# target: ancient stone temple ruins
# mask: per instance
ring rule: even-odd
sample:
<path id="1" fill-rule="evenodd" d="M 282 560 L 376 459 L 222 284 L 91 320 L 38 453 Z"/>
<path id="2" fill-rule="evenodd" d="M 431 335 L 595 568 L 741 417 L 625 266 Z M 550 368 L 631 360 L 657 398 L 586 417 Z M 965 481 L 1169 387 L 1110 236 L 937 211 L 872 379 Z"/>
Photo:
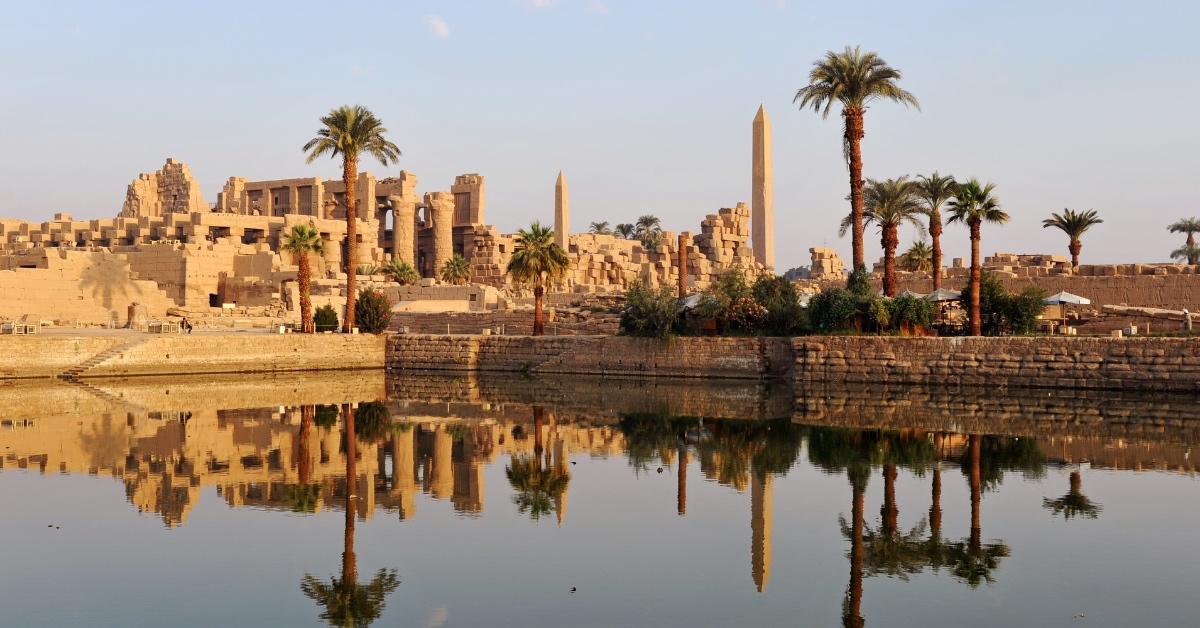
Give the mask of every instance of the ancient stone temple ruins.
<path id="1" fill-rule="evenodd" d="M 472 284 L 510 290 L 504 270 L 517 242 L 514 234 L 504 234 L 486 222 L 486 177 L 475 173 L 456 176 L 448 190 L 418 192 L 417 176 L 405 171 L 381 179 L 362 171 L 354 185 L 357 199 L 356 259 L 346 260 L 346 190 L 342 181 L 314 177 L 259 181 L 230 176 L 210 205 L 186 164 L 170 157 L 159 171 L 140 174 L 129 186 L 119 214 L 112 219 L 76 220 L 64 212 L 41 224 L 0 219 L 0 318 L 27 317 L 90 324 L 123 320 L 129 303 L 143 304 L 151 316 L 161 316 L 170 308 L 261 307 L 282 318 L 295 317 L 295 260 L 281 250 L 282 236 L 296 224 L 313 224 L 326 242 L 323 258 L 314 261 L 314 303 L 342 305 L 345 273 L 380 267 L 395 258 L 412 264 L 422 276 L 435 281 L 443 264 L 457 254 L 468 260 Z M 647 247 L 639 241 L 611 235 L 570 232 L 566 174 L 559 173 L 555 188 L 555 240 L 568 251 L 573 263 L 560 291 L 586 293 L 622 291 L 638 278 L 654 286 L 678 282 L 679 245 L 686 248 L 687 282 L 692 289 L 704 288 L 718 274 L 734 268 L 757 271 L 773 263 L 769 125 L 761 108 L 753 123 L 753 211 L 742 202 L 705 216 L 696 233 L 663 232 L 659 246 Z M 368 272 L 363 283 L 398 290 L 380 274 Z M 475 302 L 479 289 L 456 297 Z"/>

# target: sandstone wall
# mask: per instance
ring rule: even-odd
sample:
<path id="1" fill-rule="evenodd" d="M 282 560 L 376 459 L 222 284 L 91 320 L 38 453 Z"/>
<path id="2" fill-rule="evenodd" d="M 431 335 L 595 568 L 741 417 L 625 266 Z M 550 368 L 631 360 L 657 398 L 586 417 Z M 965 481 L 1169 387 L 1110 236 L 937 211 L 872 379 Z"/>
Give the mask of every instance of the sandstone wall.
<path id="1" fill-rule="evenodd" d="M 81 375 L 88 377 L 113 377 L 138 375 L 235 373 L 356 369 L 380 369 L 384 364 L 385 337 L 365 334 L 359 335 L 326 334 L 308 335 L 230 334 L 224 335 L 151 336 L 146 341 L 96 365 Z"/>
<path id="2" fill-rule="evenodd" d="M 81 337 L 49 336 L 24 336 L 0 335 L 0 379 L 17 378 L 49 378 L 54 377 L 96 355 L 120 345 L 124 342 L 124 338 L 113 336 Z"/>
<path id="3" fill-rule="evenodd" d="M 555 336 L 538 337 L 445 335 L 433 336 L 398 335 L 388 339 L 388 367 L 397 370 L 469 370 L 643 377 L 648 376 L 731 378 L 760 378 L 786 375 L 791 365 L 791 352 L 789 339 L 753 338 L 678 338 L 663 340 L 610 336 Z"/>
<path id="4" fill-rule="evenodd" d="M 391 330 L 397 331 L 404 327 L 412 334 L 480 334 L 483 329 L 503 328 L 506 335 L 528 335 L 532 333 L 532 311 L 515 310 L 511 311 L 472 312 L 393 312 Z M 547 320 L 547 331 L 552 335 L 615 335 L 619 327 L 619 318 L 614 315 L 595 314 L 587 311 L 574 312 L 556 312 L 553 320 Z"/>

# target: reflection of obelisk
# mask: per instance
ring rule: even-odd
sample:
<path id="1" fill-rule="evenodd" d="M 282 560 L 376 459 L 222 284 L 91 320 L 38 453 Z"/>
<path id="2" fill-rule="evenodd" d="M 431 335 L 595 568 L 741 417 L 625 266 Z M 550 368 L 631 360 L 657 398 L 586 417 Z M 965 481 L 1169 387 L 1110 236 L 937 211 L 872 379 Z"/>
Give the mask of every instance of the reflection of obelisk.
<path id="1" fill-rule="evenodd" d="M 769 580 L 771 553 L 772 486 L 772 478 L 770 474 L 751 471 L 752 541 L 752 575 L 758 591 L 763 593 Z"/>
<path id="2" fill-rule="evenodd" d="M 553 448 L 555 471 L 565 477 L 569 478 L 569 474 L 568 463 L 569 463 L 568 448 L 566 441 L 556 434 L 556 439 Z M 565 518 L 567 506 L 567 484 L 563 483 L 561 489 L 553 496 L 558 527 L 563 525 Z"/>
<path id="3" fill-rule="evenodd" d="M 775 267 L 775 254 L 773 224 L 773 200 L 770 122 L 764 106 L 760 106 L 753 122 L 752 159 L 752 213 L 751 217 L 752 247 L 755 261 L 769 267 Z"/>
<path id="4" fill-rule="evenodd" d="M 555 185 L 555 212 L 554 217 L 555 243 L 566 251 L 569 232 L 569 202 L 567 185 L 564 172 L 560 171 Z"/>

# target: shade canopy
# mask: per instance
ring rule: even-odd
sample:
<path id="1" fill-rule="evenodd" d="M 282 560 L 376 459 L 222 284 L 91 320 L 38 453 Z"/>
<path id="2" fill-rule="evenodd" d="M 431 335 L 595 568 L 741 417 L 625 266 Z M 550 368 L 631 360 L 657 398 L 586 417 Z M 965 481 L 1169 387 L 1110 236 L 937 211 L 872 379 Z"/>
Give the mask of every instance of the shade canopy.
<path id="1" fill-rule="evenodd" d="M 898 295 L 898 297 L 909 297 L 918 299 L 922 299 L 926 298 L 926 294 L 914 292 L 909 290 L 905 290 Z"/>
<path id="2" fill-rule="evenodd" d="M 1057 304 L 1086 305 L 1092 304 L 1090 300 L 1084 297 L 1067 292 L 1061 291 L 1044 299 L 1044 304 L 1050 305 Z"/>
<path id="3" fill-rule="evenodd" d="M 926 300 L 935 302 L 952 301 L 956 301 L 961 300 L 961 292 L 942 288 L 941 288 L 924 296 Z"/>

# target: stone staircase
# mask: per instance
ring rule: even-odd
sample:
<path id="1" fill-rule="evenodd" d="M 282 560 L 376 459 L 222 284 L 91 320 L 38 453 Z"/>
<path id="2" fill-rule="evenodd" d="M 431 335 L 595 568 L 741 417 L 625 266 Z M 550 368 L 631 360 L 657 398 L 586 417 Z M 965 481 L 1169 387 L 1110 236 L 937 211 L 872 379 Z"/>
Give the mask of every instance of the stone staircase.
<path id="1" fill-rule="evenodd" d="M 59 379 L 70 380 L 77 380 L 83 373 L 108 360 L 147 342 L 149 338 L 138 338 L 118 345 L 95 355 L 85 361 L 66 370 L 59 375 Z"/>
<path id="2" fill-rule="evenodd" d="M 118 406 L 124 407 L 130 410 L 146 413 L 150 411 L 148 408 L 123 397 L 91 384 L 81 379 L 69 378 L 64 378 L 69 385 L 83 389 L 92 394 Z"/>

